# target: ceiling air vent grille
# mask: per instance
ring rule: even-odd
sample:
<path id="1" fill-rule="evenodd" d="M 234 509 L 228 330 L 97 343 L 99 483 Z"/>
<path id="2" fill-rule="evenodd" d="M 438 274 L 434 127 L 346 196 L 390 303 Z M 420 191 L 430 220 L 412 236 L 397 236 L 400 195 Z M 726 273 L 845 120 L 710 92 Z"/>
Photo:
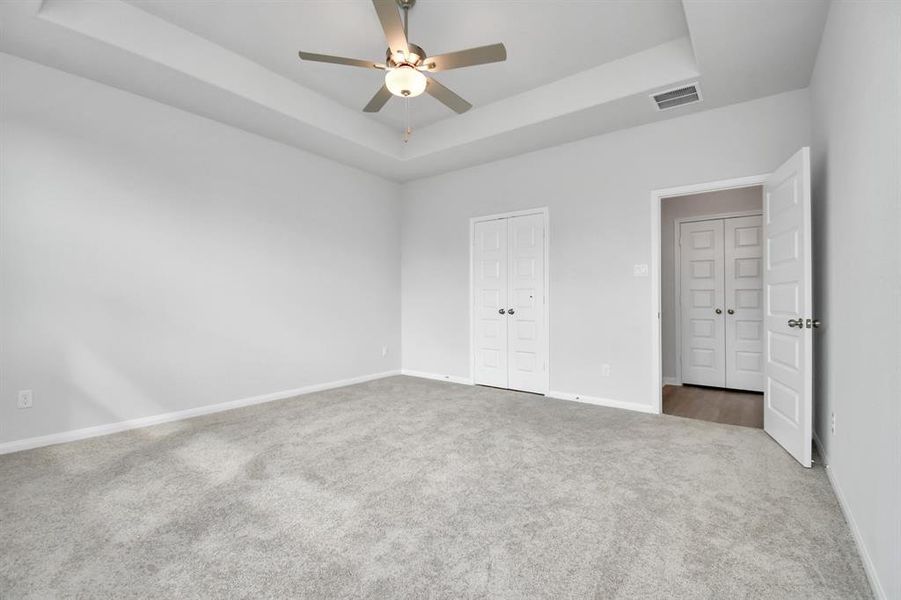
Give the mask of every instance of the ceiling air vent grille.
<path id="1" fill-rule="evenodd" d="M 665 110 L 683 105 L 701 101 L 702 100 L 700 92 L 696 84 L 691 84 L 682 87 L 653 94 L 651 96 L 657 106 L 658 110 Z"/>

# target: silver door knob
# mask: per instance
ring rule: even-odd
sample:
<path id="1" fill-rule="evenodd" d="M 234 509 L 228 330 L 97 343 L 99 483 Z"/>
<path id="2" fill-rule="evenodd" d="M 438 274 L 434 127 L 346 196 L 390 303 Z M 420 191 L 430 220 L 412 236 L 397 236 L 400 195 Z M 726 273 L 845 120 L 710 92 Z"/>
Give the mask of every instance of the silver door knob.
<path id="1" fill-rule="evenodd" d="M 508 314 L 512 315 L 516 313 L 515 312 L 513 308 L 509 308 L 508 310 Z"/>
<path id="2" fill-rule="evenodd" d="M 732 309 L 728 309 L 727 312 L 729 315 L 733 315 L 734 314 L 734 310 Z"/>
<path id="3" fill-rule="evenodd" d="M 790 328 L 795 327 L 802 329 L 803 327 L 803 320 L 801 319 L 791 319 L 787 321 Z"/>
<path id="4" fill-rule="evenodd" d="M 722 314 L 722 309 L 718 308 L 716 308 L 715 311 L 716 314 Z"/>
<path id="5" fill-rule="evenodd" d="M 501 308 L 498 312 L 502 315 L 505 314 L 505 309 Z"/>

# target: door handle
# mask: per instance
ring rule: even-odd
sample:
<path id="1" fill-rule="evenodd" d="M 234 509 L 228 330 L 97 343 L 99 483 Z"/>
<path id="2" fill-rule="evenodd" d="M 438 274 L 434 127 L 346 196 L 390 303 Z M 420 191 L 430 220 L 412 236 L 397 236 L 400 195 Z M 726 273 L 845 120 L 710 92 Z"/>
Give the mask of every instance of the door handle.
<path id="1" fill-rule="evenodd" d="M 722 309 L 718 308 L 716 308 L 715 311 L 716 314 L 722 314 Z"/>
<path id="2" fill-rule="evenodd" d="M 795 327 L 802 329 L 804 325 L 803 324 L 803 320 L 799 318 L 800 319 L 792 319 L 788 320 L 788 325 L 790 328 Z"/>
<path id="3" fill-rule="evenodd" d="M 731 308 L 727 310 L 727 312 L 729 315 L 733 315 L 735 311 Z"/>
<path id="4" fill-rule="evenodd" d="M 511 315 L 515 314 L 515 312 L 513 308 L 509 308 L 507 312 Z"/>
<path id="5" fill-rule="evenodd" d="M 505 309 L 501 308 L 502 309 L 499 309 L 498 313 L 502 315 L 505 314 Z"/>
<path id="6" fill-rule="evenodd" d="M 818 328 L 821 326 L 821 322 L 819 320 L 815 319 L 809 319 L 809 317 L 806 321 L 807 326 L 808 330 L 810 328 Z"/>

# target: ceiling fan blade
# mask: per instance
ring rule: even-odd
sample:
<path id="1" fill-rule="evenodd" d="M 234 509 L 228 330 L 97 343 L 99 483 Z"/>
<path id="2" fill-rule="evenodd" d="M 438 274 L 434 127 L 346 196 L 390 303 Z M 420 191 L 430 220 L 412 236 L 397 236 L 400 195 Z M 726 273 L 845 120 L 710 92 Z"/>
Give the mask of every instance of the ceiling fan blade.
<path id="1" fill-rule="evenodd" d="M 472 108 L 472 105 L 452 91 L 434 79 L 430 78 L 427 81 L 426 92 L 456 112 L 461 114 Z"/>
<path id="2" fill-rule="evenodd" d="M 363 111 L 372 113 L 380 111 L 390 98 L 391 98 L 392 94 L 384 84 L 364 108 Z"/>
<path id="3" fill-rule="evenodd" d="M 502 43 L 482 46 L 427 58 L 423 63 L 428 71 L 440 71 L 503 61 L 507 58 L 506 48 Z"/>
<path id="4" fill-rule="evenodd" d="M 377 64 L 371 61 L 328 55 L 312 53 L 300 51 L 298 55 L 303 60 L 329 63 L 369 68 L 385 69 L 384 65 Z"/>
<path id="5" fill-rule="evenodd" d="M 388 45 L 393 54 L 399 52 L 407 54 L 409 50 L 403 23 L 401 18 L 396 0 L 372 0 L 380 22 L 385 34 Z"/>

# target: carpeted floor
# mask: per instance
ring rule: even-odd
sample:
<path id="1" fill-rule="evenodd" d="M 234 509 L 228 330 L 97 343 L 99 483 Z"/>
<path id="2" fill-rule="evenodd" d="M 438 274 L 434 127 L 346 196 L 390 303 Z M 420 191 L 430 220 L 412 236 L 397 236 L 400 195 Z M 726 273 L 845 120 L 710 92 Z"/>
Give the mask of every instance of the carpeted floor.
<path id="1" fill-rule="evenodd" d="M 851 535 L 822 468 L 803 469 L 760 430 L 664 416 L 647 415 L 493 389 L 397 377 L 156 427 L 0 457 L 0 598 L 562 598 L 847 599 L 871 597 Z"/>

